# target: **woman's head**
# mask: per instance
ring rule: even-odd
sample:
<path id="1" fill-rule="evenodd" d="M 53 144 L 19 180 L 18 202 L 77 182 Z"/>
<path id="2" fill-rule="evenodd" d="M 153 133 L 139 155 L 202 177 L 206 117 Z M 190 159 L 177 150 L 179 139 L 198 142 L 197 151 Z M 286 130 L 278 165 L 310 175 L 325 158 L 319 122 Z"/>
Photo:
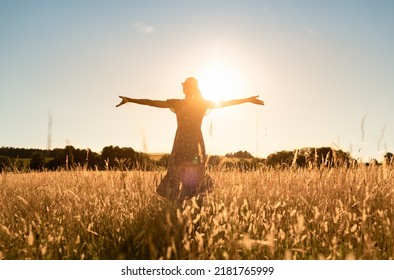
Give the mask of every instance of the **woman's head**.
<path id="1" fill-rule="evenodd" d="M 194 88 L 198 88 L 198 82 L 194 77 L 190 77 L 186 79 L 182 84 L 184 86 L 189 86 L 193 88 L 194 86 Z"/>
<path id="2" fill-rule="evenodd" d="M 189 77 L 182 83 L 183 89 L 183 93 L 188 97 L 197 98 L 201 99 L 202 98 L 201 93 L 198 87 L 198 82 L 195 78 L 191 77 Z"/>

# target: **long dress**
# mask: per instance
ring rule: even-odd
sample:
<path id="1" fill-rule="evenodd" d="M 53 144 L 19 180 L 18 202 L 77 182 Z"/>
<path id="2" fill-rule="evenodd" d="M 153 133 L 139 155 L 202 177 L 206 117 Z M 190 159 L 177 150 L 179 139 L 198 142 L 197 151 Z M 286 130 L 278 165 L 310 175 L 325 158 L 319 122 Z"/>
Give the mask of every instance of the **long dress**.
<path id="1" fill-rule="evenodd" d="M 171 99 L 167 101 L 171 109 L 176 115 L 178 125 L 173 145 L 172 151 L 170 156 L 166 174 L 162 179 L 156 191 L 160 195 L 174 201 L 181 201 L 199 195 L 203 195 L 209 192 L 213 191 L 214 180 L 205 172 L 206 157 L 206 153 L 201 127 L 202 121 L 207 109 L 204 102 L 196 102 L 192 100 L 187 100 Z"/>

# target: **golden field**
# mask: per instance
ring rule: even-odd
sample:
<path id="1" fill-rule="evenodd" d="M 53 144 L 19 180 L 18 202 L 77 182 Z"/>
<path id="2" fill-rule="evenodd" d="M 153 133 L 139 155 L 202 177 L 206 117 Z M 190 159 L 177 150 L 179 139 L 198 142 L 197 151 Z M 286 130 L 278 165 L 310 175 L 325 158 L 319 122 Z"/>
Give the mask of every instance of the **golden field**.
<path id="1" fill-rule="evenodd" d="M 1 172 L 0 187 L 0 259 L 206 259 L 394 259 L 394 168 L 381 166 L 361 167 L 356 168 L 264 169 L 249 172 L 229 171 L 213 171 L 209 173 L 216 180 L 216 190 L 205 197 L 201 205 L 194 198 L 182 204 L 174 204 L 156 195 L 155 188 L 164 172 L 124 171 L 89 171 L 83 170 L 48 172 L 14 173 Z"/>

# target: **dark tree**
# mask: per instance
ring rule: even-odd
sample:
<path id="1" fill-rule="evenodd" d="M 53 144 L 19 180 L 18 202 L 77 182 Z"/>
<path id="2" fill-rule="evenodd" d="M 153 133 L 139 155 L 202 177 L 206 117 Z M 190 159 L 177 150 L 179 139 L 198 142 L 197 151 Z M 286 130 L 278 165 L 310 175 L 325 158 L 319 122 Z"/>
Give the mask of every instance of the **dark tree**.
<path id="1" fill-rule="evenodd" d="M 0 155 L 0 172 L 4 170 L 5 171 L 11 170 L 12 168 L 12 162 L 11 158 L 10 158 L 6 156 Z"/>
<path id="2" fill-rule="evenodd" d="M 393 153 L 389 152 L 387 152 L 384 156 L 384 162 L 387 166 L 388 165 L 394 164 L 394 160 Z"/>
<path id="3" fill-rule="evenodd" d="M 284 166 L 288 167 L 292 165 L 294 158 L 294 152 L 290 151 L 281 151 L 274 154 L 270 154 L 267 158 L 267 165 L 274 167 L 280 166 Z"/>
<path id="4" fill-rule="evenodd" d="M 254 158 L 249 152 L 245 151 L 239 151 L 235 153 L 228 153 L 224 156 L 231 158 L 247 159 L 251 159 Z"/>
<path id="5" fill-rule="evenodd" d="M 40 152 L 35 152 L 37 153 L 33 153 L 30 162 L 30 169 L 33 170 L 43 170 L 44 168 L 45 162 L 45 158 L 44 158 L 42 153 Z"/>
<path id="6" fill-rule="evenodd" d="M 220 157 L 216 155 L 211 155 L 213 156 L 210 156 L 209 155 L 208 160 L 207 164 L 211 166 L 218 166 L 220 163 Z"/>
<path id="7" fill-rule="evenodd" d="M 157 166 L 167 168 L 169 162 L 170 154 L 164 154 L 157 162 Z"/>

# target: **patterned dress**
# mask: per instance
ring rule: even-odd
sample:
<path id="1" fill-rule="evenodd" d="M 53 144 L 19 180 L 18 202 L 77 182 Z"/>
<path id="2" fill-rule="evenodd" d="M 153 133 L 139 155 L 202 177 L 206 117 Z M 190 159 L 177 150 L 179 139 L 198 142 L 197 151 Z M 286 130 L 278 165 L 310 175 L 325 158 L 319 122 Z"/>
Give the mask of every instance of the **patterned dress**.
<path id="1" fill-rule="evenodd" d="M 206 153 L 201 128 L 202 121 L 207 109 L 204 102 L 196 102 L 192 100 L 187 100 L 171 99 L 166 101 L 170 104 L 170 108 L 176 115 L 178 125 L 166 174 L 157 188 L 157 193 L 162 196 L 175 201 L 184 200 L 200 194 L 202 195 L 213 190 L 214 181 L 210 176 L 205 173 Z"/>

